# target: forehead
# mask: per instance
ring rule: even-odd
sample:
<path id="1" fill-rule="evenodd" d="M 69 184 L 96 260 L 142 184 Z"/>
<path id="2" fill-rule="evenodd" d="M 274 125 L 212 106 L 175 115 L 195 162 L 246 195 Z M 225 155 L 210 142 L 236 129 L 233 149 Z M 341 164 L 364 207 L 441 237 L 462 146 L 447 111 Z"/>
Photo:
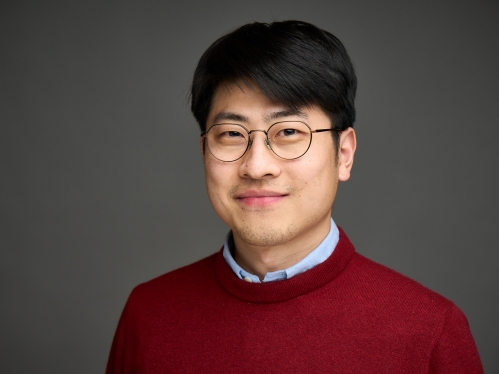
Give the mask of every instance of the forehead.
<path id="1" fill-rule="evenodd" d="M 214 93 L 208 118 L 208 121 L 214 121 L 222 119 L 232 119 L 223 117 L 228 113 L 239 114 L 240 118 L 233 118 L 237 120 L 244 120 L 249 115 L 255 112 L 270 111 L 274 109 L 285 109 L 284 105 L 272 101 L 264 95 L 260 88 L 255 84 L 240 82 L 234 83 L 223 83 L 218 86 Z"/>
<path id="2" fill-rule="evenodd" d="M 243 123 L 260 122 L 271 123 L 281 119 L 292 118 L 304 121 L 309 121 L 312 115 L 318 115 L 325 116 L 325 114 L 319 107 L 312 105 L 300 108 L 291 108 L 281 103 L 269 99 L 256 84 L 251 84 L 243 82 L 225 83 L 219 85 L 214 93 L 209 114 L 207 120 L 208 127 L 216 123 L 224 122 L 239 122 Z"/>

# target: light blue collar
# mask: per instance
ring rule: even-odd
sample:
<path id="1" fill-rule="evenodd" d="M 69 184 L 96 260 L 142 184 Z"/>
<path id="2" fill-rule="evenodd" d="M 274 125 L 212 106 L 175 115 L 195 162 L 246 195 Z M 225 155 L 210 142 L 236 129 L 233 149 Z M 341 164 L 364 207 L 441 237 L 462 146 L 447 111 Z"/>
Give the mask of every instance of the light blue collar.
<path id="1" fill-rule="evenodd" d="M 267 282 L 288 279 L 296 275 L 304 272 L 312 268 L 325 261 L 333 252 L 339 240 L 339 230 L 331 217 L 331 224 L 329 232 L 325 239 L 311 252 L 307 256 L 297 263 L 286 269 L 270 272 L 265 275 L 263 282 Z M 235 261 L 231 253 L 234 248 L 234 244 L 231 230 L 226 237 L 223 250 L 223 256 L 227 263 L 239 278 L 251 282 L 260 283 L 259 278 L 255 275 L 247 272 L 240 267 Z"/>

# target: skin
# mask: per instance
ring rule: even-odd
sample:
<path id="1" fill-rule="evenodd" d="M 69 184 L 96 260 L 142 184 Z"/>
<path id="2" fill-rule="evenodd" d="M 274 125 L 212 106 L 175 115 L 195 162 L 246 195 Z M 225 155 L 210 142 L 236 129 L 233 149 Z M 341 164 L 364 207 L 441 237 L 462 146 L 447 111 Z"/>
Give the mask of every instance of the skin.
<path id="1" fill-rule="evenodd" d="M 242 158 L 233 162 L 224 162 L 216 159 L 204 146 L 202 138 L 201 143 L 208 196 L 217 214 L 232 229 L 235 246 L 234 260 L 244 269 L 262 279 L 267 272 L 285 269 L 297 263 L 319 245 L 329 232 L 331 212 L 339 181 L 349 180 L 356 146 L 355 130 L 349 128 L 341 133 L 336 163 L 336 149 L 330 132 L 313 134 L 311 146 L 305 155 L 295 160 L 282 160 L 266 147 L 264 132 L 252 133 L 253 145 Z M 213 98 L 212 105 L 207 121 L 207 129 L 217 123 L 239 123 L 251 130 L 267 130 L 274 122 L 286 120 L 298 120 L 306 122 L 312 129 L 331 128 L 331 120 L 318 106 L 311 106 L 295 112 L 278 103 L 270 101 L 256 86 L 226 84 L 218 87 Z"/>

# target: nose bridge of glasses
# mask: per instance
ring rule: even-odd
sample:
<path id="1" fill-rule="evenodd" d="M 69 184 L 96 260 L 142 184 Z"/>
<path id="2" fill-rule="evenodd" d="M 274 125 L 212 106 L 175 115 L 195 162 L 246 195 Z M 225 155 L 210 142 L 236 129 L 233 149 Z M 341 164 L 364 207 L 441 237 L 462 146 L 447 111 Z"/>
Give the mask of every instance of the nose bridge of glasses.
<path id="1" fill-rule="evenodd" d="M 264 142 L 266 146 L 269 150 L 272 150 L 269 141 L 268 136 L 268 132 L 265 130 L 252 130 L 248 132 L 249 138 L 249 143 L 248 148 L 250 148 L 253 142 L 254 137 L 253 139 L 251 136 L 251 134 L 257 132 L 263 132 L 265 135 Z"/>

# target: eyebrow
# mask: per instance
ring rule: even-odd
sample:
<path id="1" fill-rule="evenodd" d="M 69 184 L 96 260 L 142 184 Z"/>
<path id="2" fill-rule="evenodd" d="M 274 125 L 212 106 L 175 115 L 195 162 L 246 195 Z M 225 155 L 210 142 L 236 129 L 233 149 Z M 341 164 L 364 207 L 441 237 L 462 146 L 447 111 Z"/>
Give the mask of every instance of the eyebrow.
<path id="1" fill-rule="evenodd" d="M 267 122 L 274 120 L 292 116 L 296 116 L 301 118 L 308 119 L 308 115 L 304 112 L 298 109 L 287 108 L 289 109 L 280 110 L 273 112 L 264 117 Z M 222 111 L 215 116 L 213 120 L 216 123 L 225 120 L 235 121 L 237 122 L 248 123 L 249 121 L 248 117 L 232 112 Z"/>
<path id="2" fill-rule="evenodd" d="M 295 116 L 305 119 L 308 119 L 308 115 L 304 112 L 298 109 L 289 108 L 282 110 L 274 112 L 273 112 L 264 118 L 268 121 L 269 121 L 286 117 Z"/>
<path id="3" fill-rule="evenodd" d="M 215 124 L 216 123 L 223 120 L 229 120 L 239 122 L 248 123 L 249 119 L 246 117 L 237 113 L 229 112 L 222 111 L 215 116 L 213 120 Z"/>

